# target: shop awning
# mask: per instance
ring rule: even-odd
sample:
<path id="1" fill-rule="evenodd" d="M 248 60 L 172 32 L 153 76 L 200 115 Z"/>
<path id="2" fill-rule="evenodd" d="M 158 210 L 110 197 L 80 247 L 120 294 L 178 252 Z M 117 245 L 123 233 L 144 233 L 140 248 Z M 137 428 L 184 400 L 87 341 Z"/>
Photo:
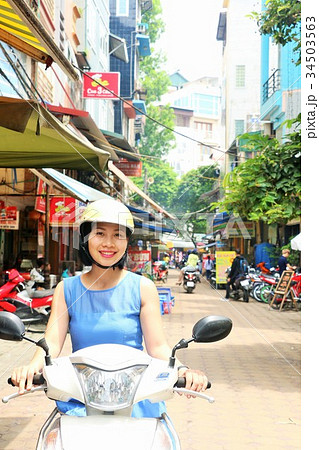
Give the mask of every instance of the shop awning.
<path id="1" fill-rule="evenodd" d="M 79 132 L 63 124 L 39 103 L 35 101 L 18 99 L 6 97 L 0 97 L 0 167 L 7 168 L 44 168 L 90 170 L 94 169 L 99 171 L 104 169 L 110 156 L 109 152 L 104 151 L 95 147 Z"/>
<path id="2" fill-rule="evenodd" d="M 107 198 L 111 198 L 107 194 L 90 187 L 56 170 L 52 169 L 43 169 L 39 171 L 31 168 L 31 171 L 49 185 L 52 185 L 56 187 L 61 191 L 85 203 L 92 202 L 100 199 Z"/>
<path id="3" fill-rule="evenodd" d="M 109 36 L 109 55 L 116 57 L 116 58 L 121 60 L 126 63 L 130 62 L 129 61 L 127 50 L 126 40 L 125 39 L 110 33 Z"/>
<path id="4" fill-rule="evenodd" d="M 117 155 L 128 160 L 139 161 L 140 159 L 135 150 L 129 143 L 126 138 L 122 135 L 117 133 L 106 130 L 100 130 L 108 142 L 109 143 L 115 147 L 117 147 L 113 150 L 115 150 Z"/>
<path id="5" fill-rule="evenodd" d="M 145 101 L 141 100 L 133 100 L 133 104 L 134 108 L 138 108 L 136 110 L 136 115 L 145 115 L 146 113 L 146 106 Z"/>
<path id="6" fill-rule="evenodd" d="M 128 186 L 131 190 L 135 192 L 148 202 L 155 210 L 174 221 L 175 217 L 166 211 L 160 206 L 155 202 L 146 194 L 139 188 L 126 176 L 111 162 L 113 161 L 109 161 L 108 164 L 108 169 L 111 171 Z"/>
<path id="7" fill-rule="evenodd" d="M 24 0 L 7 0 L 9 1 L 0 0 L 0 39 L 20 51 L 28 55 L 38 61 L 50 66 L 53 59 L 68 76 L 74 80 L 78 80 L 79 76 L 75 69 L 54 41 L 54 39 L 43 26 L 38 18 L 32 10 Z"/>

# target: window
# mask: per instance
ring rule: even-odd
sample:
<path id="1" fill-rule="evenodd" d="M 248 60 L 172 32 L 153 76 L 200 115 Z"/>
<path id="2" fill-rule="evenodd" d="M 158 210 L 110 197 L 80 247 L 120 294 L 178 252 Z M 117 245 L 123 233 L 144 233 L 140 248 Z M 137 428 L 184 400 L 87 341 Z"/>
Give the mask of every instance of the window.
<path id="1" fill-rule="evenodd" d="M 245 129 L 245 121 L 243 120 L 235 120 L 235 137 L 244 133 Z"/>
<path id="2" fill-rule="evenodd" d="M 245 86 L 245 65 L 237 65 L 236 67 L 235 84 L 236 88 L 246 87 Z"/>
<path id="3" fill-rule="evenodd" d="M 116 5 L 116 15 L 119 16 L 128 16 L 129 14 L 129 0 L 117 0 Z"/>

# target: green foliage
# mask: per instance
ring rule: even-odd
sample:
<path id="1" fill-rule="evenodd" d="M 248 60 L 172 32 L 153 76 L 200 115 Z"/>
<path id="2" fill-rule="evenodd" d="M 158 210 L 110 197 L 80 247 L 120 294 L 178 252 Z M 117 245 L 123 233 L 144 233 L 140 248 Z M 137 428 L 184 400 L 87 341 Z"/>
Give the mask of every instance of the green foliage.
<path id="1" fill-rule="evenodd" d="M 284 143 L 280 143 L 277 139 L 270 139 L 264 136 L 246 134 L 240 137 L 250 141 L 248 145 L 256 146 L 261 153 L 253 159 L 248 160 L 229 173 L 224 179 L 225 196 L 223 201 L 211 204 L 212 208 L 218 208 L 223 211 L 234 213 L 253 221 L 261 220 L 269 224 L 275 223 L 284 224 L 296 217 L 300 217 L 301 211 L 301 164 L 300 151 L 301 147 L 300 114 L 297 119 L 285 123 L 289 126 L 298 126 L 295 130 L 286 136 Z"/>
<path id="2" fill-rule="evenodd" d="M 181 178 L 176 194 L 171 203 L 171 211 L 178 215 L 183 214 L 196 212 L 209 207 L 210 203 L 209 198 L 201 198 L 202 195 L 212 190 L 216 181 L 215 172 L 217 165 L 212 165 L 210 166 L 203 166 L 197 169 L 194 169 L 190 171 Z M 189 217 L 188 223 L 193 223 L 193 233 L 206 233 L 206 220 L 197 220 L 195 213 Z"/>
<path id="3" fill-rule="evenodd" d="M 264 35 L 271 35 L 273 38 L 275 43 L 283 45 L 293 41 L 297 43 L 294 49 L 299 55 L 296 64 L 300 64 L 301 60 L 301 47 L 300 34 L 301 12 L 301 2 L 297 0 L 267 0 L 265 5 L 266 9 L 260 13 L 256 12 L 252 12 L 249 16 L 257 21 L 260 33 Z"/>
<path id="4" fill-rule="evenodd" d="M 175 136 L 172 130 L 174 129 L 174 111 L 168 106 L 163 107 L 155 106 L 153 103 L 159 100 L 163 94 L 167 92 L 170 82 L 169 76 L 161 67 L 165 61 L 165 57 L 160 53 L 156 52 L 152 48 L 152 54 L 140 60 L 140 77 L 143 87 L 147 92 L 146 102 L 147 110 L 147 114 L 144 132 L 139 145 L 139 150 L 141 154 L 152 156 L 159 158 L 164 157 L 175 144 Z M 151 9 L 143 15 L 143 21 L 149 24 L 148 32 L 151 42 L 155 42 L 158 38 L 164 29 L 164 24 L 159 16 L 162 10 L 159 0 L 154 0 L 152 9 Z"/>
<path id="5" fill-rule="evenodd" d="M 147 172 L 147 178 L 153 178 L 154 182 L 147 187 L 147 194 L 157 203 L 165 209 L 170 209 L 171 202 L 176 195 L 178 184 L 177 174 L 175 173 L 168 163 L 157 159 L 156 162 L 143 162 L 143 176 L 139 178 L 133 178 L 133 182 L 144 191 L 144 179 L 145 169 Z M 134 199 L 137 204 L 142 205 L 143 200 L 138 195 Z"/>

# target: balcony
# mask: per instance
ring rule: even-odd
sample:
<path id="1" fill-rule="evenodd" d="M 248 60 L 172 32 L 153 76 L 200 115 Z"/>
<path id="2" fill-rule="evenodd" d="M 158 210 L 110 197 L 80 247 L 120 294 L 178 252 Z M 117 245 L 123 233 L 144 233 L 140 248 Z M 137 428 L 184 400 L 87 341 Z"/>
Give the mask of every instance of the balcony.
<path id="1" fill-rule="evenodd" d="M 263 87 L 263 96 L 262 98 L 264 104 L 275 92 L 280 90 L 280 71 L 278 68 L 269 78 L 264 84 Z"/>

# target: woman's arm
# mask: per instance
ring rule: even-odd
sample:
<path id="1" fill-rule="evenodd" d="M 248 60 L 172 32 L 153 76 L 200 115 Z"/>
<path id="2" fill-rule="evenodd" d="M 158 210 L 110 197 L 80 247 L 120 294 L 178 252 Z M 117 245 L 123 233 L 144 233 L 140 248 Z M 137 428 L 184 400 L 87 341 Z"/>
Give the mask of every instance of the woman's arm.
<path id="1" fill-rule="evenodd" d="M 141 308 L 140 319 L 147 353 L 152 357 L 168 361 L 171 354 L 171 350 L 166 340 L 162 324 L 162 318 L 160 312 L 160 301 L 156 287 L 152 281 L 144 277 L 141 277 Z M 198 370 L 189 369 L 185 366 L 178 370 L 179 377 L 186 376 L 186 389 L 197 391 L 205 390 L 207 386 L 207 378 L 204 373 Z M 177 367 L 184 365 L 178 360 L 176 360 Z"/>
<path id="2" fill-rule="evenodd" d="M 60 282 L 55 289 L 51 307 L 51 311 L 45 334 L 45 338 L 49 348 L 50 354 L 53 358 L 57 357 L 61 351 L 64 343 L 68 328 L 69 320 L 69 316 L 64 296 L 63 282 Z M 42 371 L 44 364 L 44 351 L 38 347 L 31 361 L 28 365 L 15 368 L 11 376 L 11 378 L 14 384 L 19 387 L 19 393 L 23 393 L 24 389 L 30 390 L 32 386 L 33 375 Z"/>

